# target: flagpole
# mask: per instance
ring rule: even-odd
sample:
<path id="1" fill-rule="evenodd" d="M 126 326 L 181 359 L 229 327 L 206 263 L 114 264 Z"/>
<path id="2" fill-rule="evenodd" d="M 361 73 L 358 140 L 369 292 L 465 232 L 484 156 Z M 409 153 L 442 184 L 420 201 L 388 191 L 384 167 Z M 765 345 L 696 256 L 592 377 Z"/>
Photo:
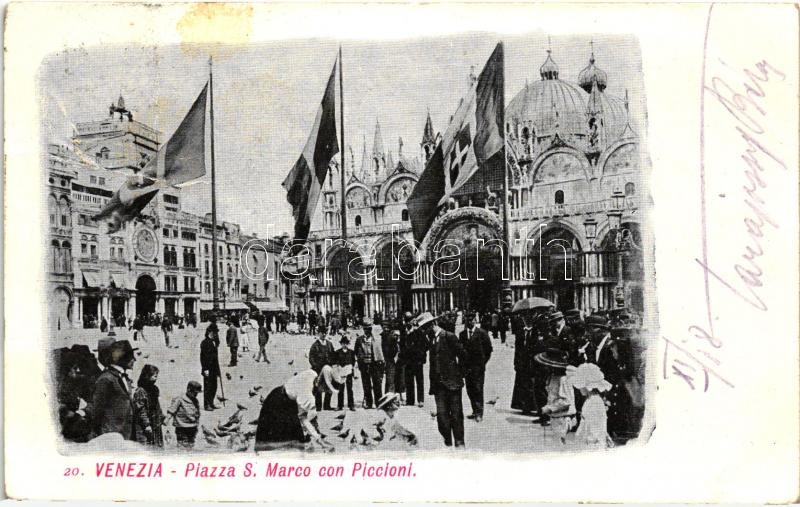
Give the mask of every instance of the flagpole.
<path id="1" fill-rule="evenodd" d="M 510 282 L 511 276 L 511 249 L 509 225 L 508 181 L 508 162 L 506 150 L 506 141 L 505 128 L 503 128 L 503 146 L 502 150 L 503 162 L 503 215 L 502 219 L 503 233 L 503 239 L 505 247 L 505 253 L 503 256 L 503 270 L 506 274 L 502 278 L 502 303 L 503 311 L 509 316 L 511 311 L 513 295 Z M 503 53 L 503 76 L 502 85 L 500 91 L 500 103 L 504 115 L 505 109 L 505 100 L 504 57 Z"/>
<path id="2" fill-rule="evenodd" d="M 218 289 L 217 229 L 216 210 L 216 195 L 215 158 L 214 131 L 214 114 L 213 91 L 213 57 L 209 57 L 209 82 L 210 104 L 210 140 L 211 162 L 211 193 L 212 215 L 212 308 L 215 313 L 219 310 Z"/>
<path id="3" fill-rule="evenodd" d="M 340 113 L 340 135 L 341 139 L 340 144 L 341 148 L 340 153 L 341 166 L 340 170 L 341 182 L 341 219 L 342 239 L 347 239 L 347 222 L 345 196 L 345 188 L 346 184 L 345 177 L 345 148 L 344 125 L 344 110 L 343 89 L 342 56 L 341 44 L 339 50 L 339 79 L 340 101 L 341 110 Z"/>

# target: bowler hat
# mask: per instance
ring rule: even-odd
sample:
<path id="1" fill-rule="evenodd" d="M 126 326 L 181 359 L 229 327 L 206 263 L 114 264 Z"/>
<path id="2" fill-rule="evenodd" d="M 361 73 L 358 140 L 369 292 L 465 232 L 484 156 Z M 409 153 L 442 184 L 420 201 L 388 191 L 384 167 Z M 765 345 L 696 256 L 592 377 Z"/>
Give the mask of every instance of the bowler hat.
<path id="1" fill-rule="evenodd" d="M 566 317 L 571 317 L 580 318 L 581 314 L 580 310 L 578 309 L 572 309 L 564 311 L 564 315 Z"/>
<path id="2" fill-rule="evenodd" d="M 562 319 L 564 319 L 564 315 L 561 311 L 556 311 L 548 316 L 547 320 L 549 321 L 547 322 L 553 322 Z"/>
<path id="3" fill-rule="evenodd" d="M 608 325 L 607 320 L 603 317 L 599 315 L 589 315 L 585 320 L 586 325 L 592 327 L 596 327 L 607 330 L 611 328 Z"/>
<path id="4" fill-rule="evenodd" d="M 137 348 L 133 348 L 128 340 L 119 340 L 110 345 L 110 358 L 112 363 L 116 360 L 129 360 L 134 357 L 134 351 L 139 349 Z"/>
<path id="5" fill-rule="evenodd" d="M 200 383 L 194 380 L 192 380 L 188 382 L 187 386 L 187 390 L 192 390 L 198 392 L 202 392 L 202 387 Z"/>

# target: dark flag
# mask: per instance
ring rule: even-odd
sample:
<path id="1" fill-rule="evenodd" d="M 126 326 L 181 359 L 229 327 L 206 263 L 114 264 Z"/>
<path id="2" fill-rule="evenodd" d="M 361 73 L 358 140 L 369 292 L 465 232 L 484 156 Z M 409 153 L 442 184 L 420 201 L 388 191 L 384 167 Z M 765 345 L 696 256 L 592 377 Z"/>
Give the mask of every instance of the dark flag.
<path id="1" fill-rule="evenodd" d="M 318 110 L 313 128 L 301 155 L 282 184 L 287 192 L 287 200 L 292 206 L 292 210 L 295 221 L 294 241 L 303 241 L 307 239 L 313 214 L 318 202 L 320 191 L 324 183 L 332 157 L 339 152 L 335 116 L 335 83 L 336 65 L 334 65 L 320 106 Z"/>
<path id="2" fill-rule="evenodd" d="M 412 227 L 413 236 L 416 241 L 421 243 L 436 217 L 438 204 L 445 192 L 444 181 L 443 158 L 442 146 L 440 142 L 432 155 L 406 203 Z"/>
<path id="3" fill-rule="evenodd" d="M 113 196 L 102 210 L 93 217 L 96 221 L 111 216 L 108 233 L 117 232 L 126 223 L 136 217 L 160 190 L 172 185 L 179 185 L 198 178 L 205 174 L 205 125 L 206 103 L 208 84 L 206 84 L 182 122 L 168 141 L 140 173 L 129 178 Z"/>
<path id="4" fill-rule="evenodd" d="M 445 194 L 440 198 L 439 205 L 444 204 L 452 193 L 465 184 L 479 169 L 488 168 L 504 167 L 503 164 L 489 163 L 490 159 L 496 155 L 501 155 L 504 144 L 504 57 L 502 41 L 496 47 L 479 76 L 476 83 L 462 101 L 442 139 L 444 163 L 444 170 L 448 177 L 448 187 Z"/>

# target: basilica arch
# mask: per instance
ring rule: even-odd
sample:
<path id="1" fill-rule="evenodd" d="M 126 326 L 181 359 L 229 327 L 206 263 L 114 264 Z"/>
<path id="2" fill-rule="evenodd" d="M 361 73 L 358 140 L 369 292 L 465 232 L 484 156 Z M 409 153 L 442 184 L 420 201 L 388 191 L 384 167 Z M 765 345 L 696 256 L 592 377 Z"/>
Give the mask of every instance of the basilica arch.
<path id="1" fill-rule="evenodd" d="M 150 313 L 154 313 L 156 310 L 156 292 L 157 288 L 156 283 L 152 277 L 148 274 L 141 274 L 137 280 L 136 285 L 137 298 L 136 299 L 136 315 L 144 315 Z"/>
<path id="2" fill-rule="evenodd" d="M 503 263 L 502 240 L 502 227 L 497 215 L 484 209 L 475 207 L 464 207 L 447 213 L 433 224 L 425 243 L 427 265 L 431 278 L 433 289 L 431 305 L 438 312 L 453 308 L 483 310 L 497 309 L 500 305 Z"/>

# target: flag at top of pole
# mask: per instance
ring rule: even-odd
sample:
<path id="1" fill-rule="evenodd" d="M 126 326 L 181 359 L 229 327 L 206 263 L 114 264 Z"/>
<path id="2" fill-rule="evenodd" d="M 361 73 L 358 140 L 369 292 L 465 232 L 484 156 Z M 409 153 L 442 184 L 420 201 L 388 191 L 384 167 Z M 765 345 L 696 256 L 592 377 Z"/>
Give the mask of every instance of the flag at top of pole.
<path id="1" fill-rule="evenodd" d="M 201 177 L 205 174 L 205 121 L 207 106 L 208 82 L 204 87 L 187 114 L 168 141 L 148 163 L 140 173 L 132 176 L 117 191 L 102 210 L 93 217 L 96 221 L 111 216 L 108 233 L 118 232 L 124 224 L 136 217 L 161 189 L 182 184 Z"/>
<path id="2" fill-rule="evenodd" d="M 291 204 L 295 222 L 294 241 L 304 241 L 308 237 L 312 217 L 318 203 L 320 192 L 328 172 L 331 160 L 339 151 L 336 129 L 335 100 L 335 79 L 337 66 L 335 64 L 331 73 L 309 137 L 300 156 L 290 172 L 282 183 L 287 192 L 287 201 Z"/>
<path id="3" fill-rule="evenodd" d="M 504 170 L 504 60 L 503 45 L 501 41 L 497 45 L 477 79 L 461 102 L 449 125 L 407 202 L 415 240 L 422 242 L 426 233 L 435 219 L 438 207 L 447 202 L 450 195 L 464 185 L 479 170 Z"/>

